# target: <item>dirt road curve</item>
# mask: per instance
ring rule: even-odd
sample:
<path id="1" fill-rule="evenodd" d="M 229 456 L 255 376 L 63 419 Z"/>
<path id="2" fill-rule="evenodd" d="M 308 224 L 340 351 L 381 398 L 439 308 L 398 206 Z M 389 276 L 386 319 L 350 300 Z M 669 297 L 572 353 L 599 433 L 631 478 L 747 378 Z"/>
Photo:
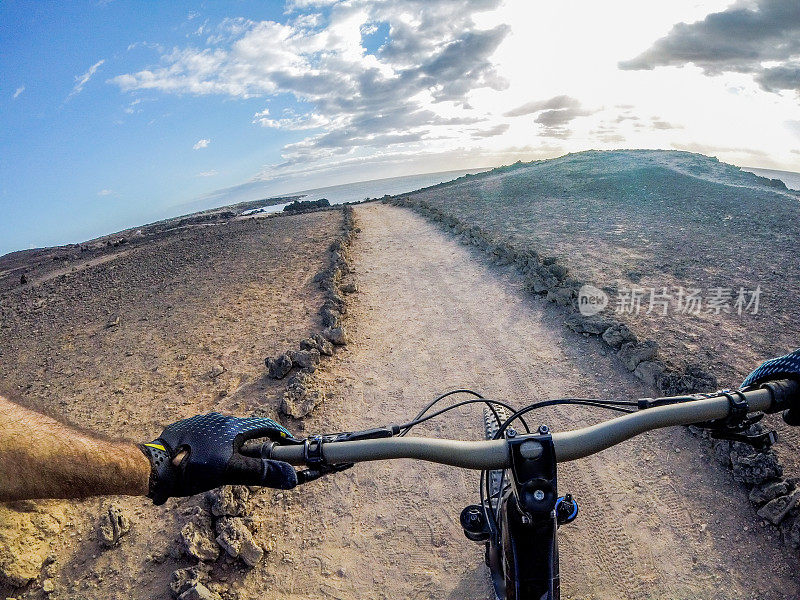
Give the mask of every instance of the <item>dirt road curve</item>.
<path id="1" fill-rule="evenodd" d="M 548 304 L 522 295 L 513 278 L 484 267 L 469 251 L 409 211 L 380 205 L 365 205 L 356 210 L 362 232 L 353 246 L 361 292 L 352 307 L 355 343 L 338 359 L 336 399 L 329 401 L 309 425 L 310 430 L 350 429 L 400 421 L 413 415 L 424 401 L 452 387 L 466 386 L 517 405 L 557 395 L 633 397 L 653 394 L 582 337 L 565 330 Z M 578 521 L 561 530 L 563 597 L 568 598 L 797 598 L 800 591 L 788 559 L 748 512 L 744 494 L 682 428 L 644 436 L 589 459 L 562 465 L 559 489 L 575 494 L 582 508 Z M 337 477 L 282 497 L 285 513 L 283 539 L 258 577 L 273 596 L 292 598 L 485 598 L 490 596 L 481 547 L 465 539 L 456 520 L 463 506 L 477 501 L 477 473 L 408 461 L 361 465 Z M 479 408 L 419 428 L 418 434 L 473 438 L 481 436 Z M 535 420 L 558 429 L 586 424 L 602 415 L 571 409 L 543 413 Z"/>

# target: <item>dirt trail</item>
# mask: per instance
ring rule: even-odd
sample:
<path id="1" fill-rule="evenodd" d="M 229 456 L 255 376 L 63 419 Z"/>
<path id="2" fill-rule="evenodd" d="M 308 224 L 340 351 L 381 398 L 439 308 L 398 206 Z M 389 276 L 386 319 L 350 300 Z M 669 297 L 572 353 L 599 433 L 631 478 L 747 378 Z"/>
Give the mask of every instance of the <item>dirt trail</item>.
<path id="1" fill-rule="evenodd" d="M 519 406 L 541 398 L 574 395 L 630 398 L 653 394 L 586 339 L 565 329 L 550 305 L 522 294 L 513 278 L 483 266 L 471 252 L 408 210 L 379 205 L 365 205 L 356 212 L 362 232 L 354 244 L 355 267 L 361 290 L 351 307 L 355 340 L 337 361 L 335 400 L 328 401 L 309 424 L 308 430 L 327 431 L 373 426 L 407 419 L 437 393 L 463 385 Z M 561 530 L 563 598 L 797 598 L 800 590 L 788 558 L 748 511 L 744 493 L 684 429 L 677 428 L 641 437 L 588 459 L 561 466 L 560 491 L 576 494 L 582 513 L 575 523 Z M 464 539 L 457 520 L 463 506 L 477 501 L 477 473 L 410 461 L 361 465 L 326 481 L 278 497 L 283 528 L 277 551 L 270 554 L 268 563 L 247 578 L 249 591 L 263 590 L 285 598 L 487 598 L 489 591 L 481 547 Z M 482 436 L 479 408 L 420 427 L 416 434 L 474 438 Z M 577 427 L 607 415 L 565 408 L 540 415 L 535 419 L 557 429 Z M 270 494 L 262 498 L 264 511 L 275 510 Z"/>

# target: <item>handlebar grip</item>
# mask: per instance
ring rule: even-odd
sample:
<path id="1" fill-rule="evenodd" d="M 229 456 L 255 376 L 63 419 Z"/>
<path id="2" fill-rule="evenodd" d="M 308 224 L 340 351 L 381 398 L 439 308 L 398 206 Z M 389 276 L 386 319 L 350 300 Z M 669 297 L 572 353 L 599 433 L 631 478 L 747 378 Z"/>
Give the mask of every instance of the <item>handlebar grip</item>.
<path id="1" fill-rule="evenodd" d="M 792 379 L 782 379 L 762 383 L 757 387 L 769 390 L 772 400 L 770 407 L 764 412 L 773 413 L 783 411 L 782 417 L 785 423 L 791 426 L 800 426 L 800 381 Z"/>
<path id="2" fill-rule="evenodd" d="M 791 426 L 800 426 L 800 381 L 794 380 L 780 380 L 763 383 L 762 386 L 770 390 L 773 396 L 774 410 L 769 412 L 777 412 L 783 410 L 782 416 L 785 423 Z"/>

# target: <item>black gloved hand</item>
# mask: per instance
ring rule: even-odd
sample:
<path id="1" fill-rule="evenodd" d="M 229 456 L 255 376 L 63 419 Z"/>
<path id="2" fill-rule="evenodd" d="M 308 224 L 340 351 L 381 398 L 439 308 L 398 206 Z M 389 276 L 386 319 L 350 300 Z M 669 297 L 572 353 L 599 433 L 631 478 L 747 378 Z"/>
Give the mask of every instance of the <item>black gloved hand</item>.
<path id="1" fill-rule="evenodd" d="M 213 412 L 205 415 L 198 415 L 169 425 L 157 439 L 140 447 L 151 462 L 152 468 L 148 495 L 156 505 L 162 504 L 170 497 L 189 496 L 227 484 L 258 485 L 282 489 L 291 489 L 298 484 L 296 470 L 287 462 L 256 458 L 242 454 L 240 450 L 245 441 L 258 438 L 267 437 L 274 441 L 293 439 L 292 434 L 273 420 L 259 417 L 239 418 Z M 173 463 L 173 459 L 183 451 L 188 451 L 176 467 Z"/>

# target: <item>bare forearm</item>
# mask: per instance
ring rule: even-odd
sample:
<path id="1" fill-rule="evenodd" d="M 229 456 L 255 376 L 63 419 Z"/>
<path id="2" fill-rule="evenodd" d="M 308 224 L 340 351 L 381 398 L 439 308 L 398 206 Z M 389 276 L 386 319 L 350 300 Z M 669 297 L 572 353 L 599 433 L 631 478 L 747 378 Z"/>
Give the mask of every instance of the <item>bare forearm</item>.
<path id="1" fill-rule="evenodd" d="M 105 494 L 147 495 L 150 470 L 150 462 L 135 445 L 123 442 L 111 442 L 92 437 L 39 413 L 23 408 L 0 397 L 0 501 L 41 498 L 75 498 Z"/>

